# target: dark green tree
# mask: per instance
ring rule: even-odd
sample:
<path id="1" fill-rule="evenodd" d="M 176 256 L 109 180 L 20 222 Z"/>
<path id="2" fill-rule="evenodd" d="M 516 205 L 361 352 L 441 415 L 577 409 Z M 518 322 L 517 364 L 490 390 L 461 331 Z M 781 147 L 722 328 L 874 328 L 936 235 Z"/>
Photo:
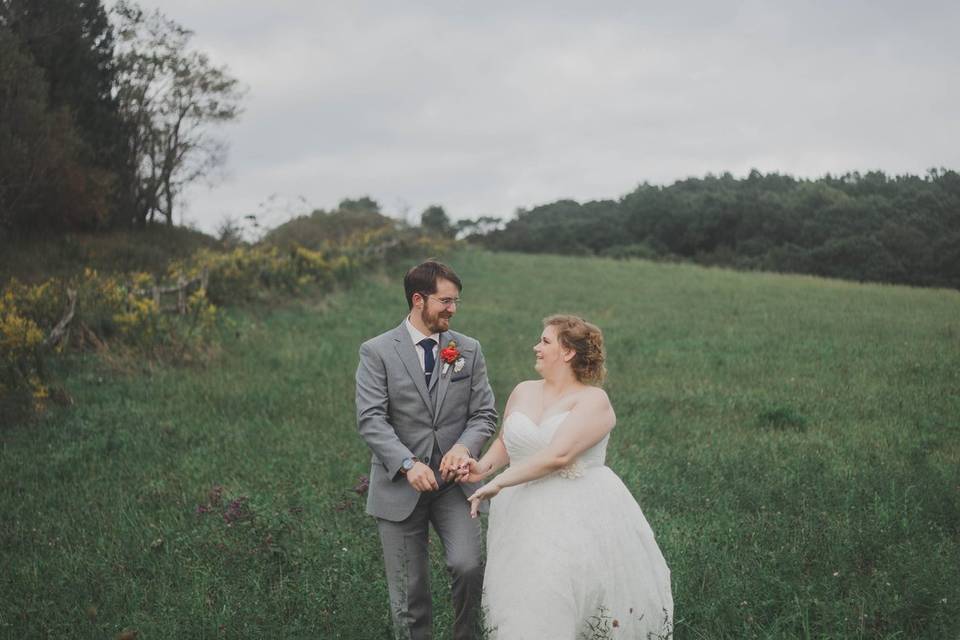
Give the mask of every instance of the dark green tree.
<path id="1" fill-rule="evenodd" d="M 939 168 L 924 175 L 889 176 L 879 171 L 850 173 L 811 180 L 753 170 L 742 180 L 728 173 L 685 179 L 665 187 L 644 183 L 618 201 L 579 202 L 564 199 L 529 210 L 522 209 L 504 227 L 484 234 L 482 242 L 493 249 L 690 260 L 705 264 L 806 273 L 832 277 L 960 288 L 960 268 L 957 259 L 960 234 L 960 174 Z"/>
<path id="2" fill-rule="evenodd" d="M 67 184 L 61 180 L 68 172 L 76 156 L 77 140 L 66 109 L 49 110 L 48 91 L 42 71 L 22 48 L 19 39 L 4 26 L 0 25 L 0 227 L 7 232 L 42 229 L 61 225 L 60 212 L 53 206 L 68 199 Z"/>
<path id="3" fill-rule="evenodd" d="M 463 219 L 456 221 L 453 225 L 455 234 L 459 237 L 469 239 L 473 238 L 478 239 L 491 232 L 497 229 L 503 222 L 501 218 L 489 216 L 480 216 L 475 219 Z"/>
<path id="4" fill-rule="evenodd" d="M 368 212 L 381 213 L 380 203 L 366 195 L 356 199 L 351 199 L 347 198 L 340 201 L 338 208 L 341 211 L 351 211 Z"/>
<path id="5" fill-rule="evenodd" d="M 455 230 L 451 223 L 449 218 L 442 206 L 436 205 L 431 205 L 421 213 L 421 227 L 431 233 L 447 236 L 454 236 Z"/>
<path id="6" fill-rule="evenodd" d="M 63 140 L 71 137 L 75 143 L 62 147 L 59 154 L 69 159 L 58 179 L 66 183 L 70 197 L 60 204 L 66 206 L 58 211 L 48 211 L 44 222 L 49 226 L 100 227 L 108 224 L 119 205 L 117 185 L 123 180 L 122 144 L 123 134 L 113 93 L 115 74 L 113 51 L 113 33 L 100 0 L 0 0 L 0 22 L 19 43 L 19 47 L 42 72 L 46 90 L 47 108 L 54 113 L 60 128 L 67 127 L 75 132 L 75 136 L 62 136 Z M 64 113 L 70 124 L 63 124 Z"/>

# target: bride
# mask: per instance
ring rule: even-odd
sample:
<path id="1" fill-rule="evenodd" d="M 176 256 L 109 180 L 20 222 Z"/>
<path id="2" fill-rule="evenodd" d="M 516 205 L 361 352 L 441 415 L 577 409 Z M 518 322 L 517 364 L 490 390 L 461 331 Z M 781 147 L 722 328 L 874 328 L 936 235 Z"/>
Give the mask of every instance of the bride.
<path id="1" fill-rule="evenodd" d="M 606 446 L 616 418 L 606 393 L 599 387 L 605 375 L 603 341 L 599 328 L 575 316 L 557 315 L 545 319 L 543 333 L 534 348 L 539 379 L 519 383 L 508 398 L 501 434 L 480 460 L 469 460 L 460 468 L 460 481 L 473 482 L 487 478 L 509 463 L 509 468 L 469 497 L 474 518 L 482 500 L 491 499 L 483 601 L 491 639 L 524 640 L 599 638 L 669 638 L 672 632 L 673 608 L 669 570 L 640 507 L 618 477 L 604 464 Z"/>

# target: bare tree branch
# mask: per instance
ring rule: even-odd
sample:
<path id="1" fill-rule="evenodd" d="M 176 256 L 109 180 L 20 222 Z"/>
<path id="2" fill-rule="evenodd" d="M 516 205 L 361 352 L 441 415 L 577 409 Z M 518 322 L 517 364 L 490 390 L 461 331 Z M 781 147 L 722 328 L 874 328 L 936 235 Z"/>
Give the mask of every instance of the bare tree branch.
<path id="1" fill-rule="evenodd" d="M 244 93 L 237 80 L 231 77 L 225 67 L 214 66 L 207 55 L 188 49 L 192 33 L 158 11 L 147 13 L 128 0 L 120 0 L 112 10 L 118 21 L 118 97 L 125 120 L 129 127 L 128 161 L 138 176 L 131 199 L 136 205 L 135 218 L 140 225 L 161 215 L 169 225 L 173 223 L 176 200 L 187 184 L 208 176 L 225 161 L 224 146 L 211 132 L 211 126 L 231 121 L 241 114 L 240 102 Z"/>

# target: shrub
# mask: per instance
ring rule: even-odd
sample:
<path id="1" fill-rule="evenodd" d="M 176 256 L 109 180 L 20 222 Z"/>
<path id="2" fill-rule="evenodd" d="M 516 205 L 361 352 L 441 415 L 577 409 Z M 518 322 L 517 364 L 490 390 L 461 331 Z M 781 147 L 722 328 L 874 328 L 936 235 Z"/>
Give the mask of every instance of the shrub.
<path id="1" fill-rule="evenodd" d="M 252 301 L 270 291 L 296 295 L 309 286 L 325 289 L 347 282 L 369 267 L 400 256 L 439 254 L 453 246 L 453 239 L 424 235 L 416 230 L 382 224 L 373 228 L 361 226 L 310 248 L 298 244 L 239 246 L 224 253 L 205 248 L 167 265 L 165 283 L 145 271 L 105 275 L 89 267 L 75 277 L 51 279 L 34 286 L 12 280 L 0 293 L 0 409 L 4 415 L 18 407 L 40 412 L 49 393 L 44 383 L 43 360 L 49 350 L 105 348 L 109 345 L 117 354 L 145 356 L 149 359 L 177 362 L 193 361 L 214 343 L 218 306 Z M 76 294 L 67 330 L 54 340 L 50 335 L 68 309 L 68 290 Z M 177 304 L 165 306 L 163 296 L 178 295 Z"/>

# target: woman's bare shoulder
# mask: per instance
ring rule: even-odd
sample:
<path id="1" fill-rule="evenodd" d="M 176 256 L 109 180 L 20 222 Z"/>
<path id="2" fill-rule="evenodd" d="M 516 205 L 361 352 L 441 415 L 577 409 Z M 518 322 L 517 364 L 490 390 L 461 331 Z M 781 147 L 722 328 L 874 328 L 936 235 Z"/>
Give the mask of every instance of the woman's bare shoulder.
<path id="1" fill-rule="evenodd" d="M 591 386 L 586 386 L 583 390 L 578 393 L 577 404 L 583 403 L 594 408 L 612 408 L 608 395 L 605 390 L 599 387 Z"/>
<path id="2" fill-rule="evenodd" d="M 529 394 L 540 393 L 542 388 L 543 382 L 542 380 L 525 380 L 517 384 L 511 394 L 519 398 L 528 396 Z"/>

